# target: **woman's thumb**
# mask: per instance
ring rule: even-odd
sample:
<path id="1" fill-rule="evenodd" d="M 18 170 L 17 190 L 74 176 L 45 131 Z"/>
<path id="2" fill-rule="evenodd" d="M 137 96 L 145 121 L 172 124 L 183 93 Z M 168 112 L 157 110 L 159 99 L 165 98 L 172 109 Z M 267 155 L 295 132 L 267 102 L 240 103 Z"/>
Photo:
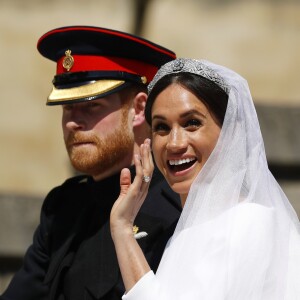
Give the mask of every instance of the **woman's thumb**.
<path id="1" fill-rule="evenodd" d="M 131 174 L 128 168 L 125 168 L 121 170 L 120 179 L 120 195 L 125 194 L 126 194 L 131 184 Z"/>

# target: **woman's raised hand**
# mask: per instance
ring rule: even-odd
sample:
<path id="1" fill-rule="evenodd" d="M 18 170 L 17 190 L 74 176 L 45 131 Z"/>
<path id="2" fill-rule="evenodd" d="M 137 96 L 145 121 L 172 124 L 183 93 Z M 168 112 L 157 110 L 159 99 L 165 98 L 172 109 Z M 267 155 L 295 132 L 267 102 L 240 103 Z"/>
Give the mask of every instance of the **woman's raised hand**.
<path id="1" fill-rule="evenodd" d="M 122 169 L 120 177 L 120 194 L 113 206 L 111 212 L 110 219 L 111 235 L 114 243 L 120 269 L 126 291 L 130 290 L 140 278 L 150 271 L 150 268 L 145 257 L 134 236 L 133 231 L 133 223 L 136 216 L 147 195 L 151 177 L 154 169 L 150 147 L 150 140 L 146 139 L 140 147 L 140 154 L 134 155 L 134 162 L 136 170 L 136 175 L 132 183 L 129 169 Z"/>
<path id="2" fill-rule="evenodd" d="M 120 180 L 120 194 L 112 208 L 110 218 L 110 222 L 112 238 L 114 239 L 115 234 L 121 234 L 126 232 L 132 234 L 132 229 L 134 220 L 146 197 L 154 167 L 150 147 L 150 139 L 146 139 L 140 147 L 140 154 L 135 154 L 134 158 L 134 162 L 136 170 L 136 176 L 131 184 L 131 175 L 129 169 L 126 168 L 121 171 Z"/>

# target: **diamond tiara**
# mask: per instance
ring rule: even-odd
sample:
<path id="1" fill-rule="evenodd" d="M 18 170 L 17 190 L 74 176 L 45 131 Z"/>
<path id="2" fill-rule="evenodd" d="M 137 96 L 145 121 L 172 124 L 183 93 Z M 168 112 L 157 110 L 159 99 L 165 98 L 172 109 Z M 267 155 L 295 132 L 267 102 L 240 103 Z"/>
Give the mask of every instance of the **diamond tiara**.
<path id="1" fill-rule="evenodd" d="M 228 94 L 229 94 L 229 87 L 223 78 L 211 68 L 202 61 L 194 59 L 179 58 L 167 63 L 160 68 L 153 79 L 148 86 L 148 92 L 150 93 L 153 88 L 160 79 L 168 74 L 172 74 L 184 72 L 196 74 L 208 79 L 216 84 Z"/>

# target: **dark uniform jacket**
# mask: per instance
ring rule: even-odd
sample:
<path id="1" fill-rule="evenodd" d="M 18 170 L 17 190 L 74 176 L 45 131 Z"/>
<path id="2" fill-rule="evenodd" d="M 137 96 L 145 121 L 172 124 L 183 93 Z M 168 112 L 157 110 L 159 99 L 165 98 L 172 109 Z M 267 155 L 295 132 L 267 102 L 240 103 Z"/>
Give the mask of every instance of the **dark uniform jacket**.
<path id="1" fill-rule="evenodd" d="M 65 300 L 90 300 L 94 299 L 109 300 L 121 299 L 124 291 L 114 247 L 110 233 L 109 222 L 110 210 L 120 191 L 119 180 L 119 173 L 98 183 L 88 176 L 78 176 L 70 179 L 60 186 L 53 189 L 46 198 L 42 207 L 40 224 L 35 232 L 33 242 L 25 256 L 23 266 L 15 275 L 8 288 L 0 298 L 2 300 L 42 300 L 46 299 Z M 160 173 L 155 170 L 147 198 L 135 221 L 140 233 L 145 231 L 148 235 L 138 240 L 147 258 L 152 269 L 156 270 L 167 241 L 172 234 L 181 211 L 178 197 L 171 190 Z"/>

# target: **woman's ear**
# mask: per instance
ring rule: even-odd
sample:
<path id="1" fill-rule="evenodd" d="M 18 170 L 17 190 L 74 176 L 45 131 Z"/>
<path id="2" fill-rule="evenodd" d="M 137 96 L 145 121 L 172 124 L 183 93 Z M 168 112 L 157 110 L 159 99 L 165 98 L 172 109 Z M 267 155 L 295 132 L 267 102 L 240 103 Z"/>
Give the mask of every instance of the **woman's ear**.
<path id="1" fill-rule="evenodd" d="M 147 94 L 143 92 L 139 92 L 135 97 L 133 102 L 134 114 L 133 123 L 133 127 L 138 126 L 144 123 L 145 121 L 145 114 L 144 114 L 147 98 Z"/>

